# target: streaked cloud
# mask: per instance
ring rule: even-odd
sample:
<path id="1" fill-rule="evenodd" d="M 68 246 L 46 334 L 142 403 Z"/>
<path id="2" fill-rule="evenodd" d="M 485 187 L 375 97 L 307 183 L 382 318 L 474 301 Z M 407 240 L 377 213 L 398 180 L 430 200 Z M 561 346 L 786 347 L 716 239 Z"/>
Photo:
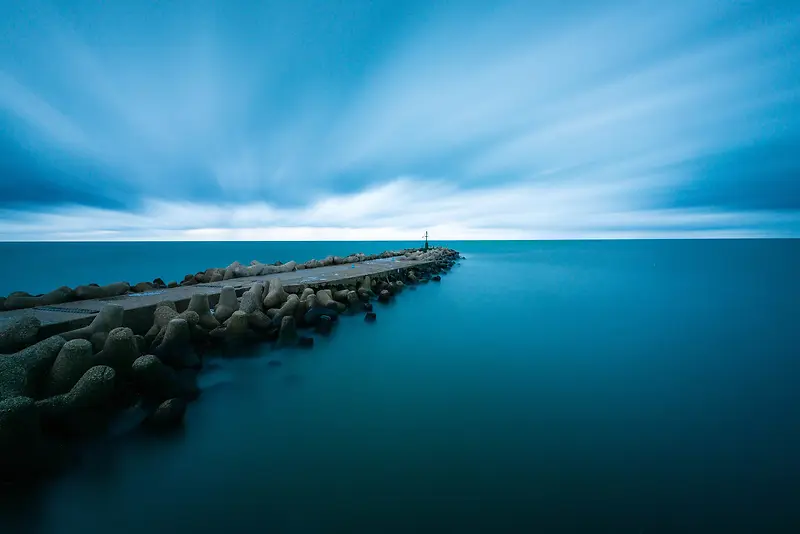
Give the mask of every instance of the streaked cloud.
<path id="1" fill-rule="evenodd" d="M 230 2 L 105 4 L 33 1 L 0 6 L 0 31 L 6 45 L 0 49 L 0 239 L 416 239 L 425 228 L 445 238 L 492 238 L 800 236 L 800 158 L 792 147 L 800 146 L 800 7 L 788 2 L 684 1 L 661 5 L 637 1 L 506 3 L 351 2 L 346 4 Z"/>

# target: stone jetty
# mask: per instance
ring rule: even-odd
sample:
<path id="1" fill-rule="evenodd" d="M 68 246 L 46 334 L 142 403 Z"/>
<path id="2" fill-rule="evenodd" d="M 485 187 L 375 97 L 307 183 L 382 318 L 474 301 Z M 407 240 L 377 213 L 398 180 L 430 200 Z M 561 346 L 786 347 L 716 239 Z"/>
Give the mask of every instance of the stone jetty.
<path id="1" fill-rule="evenodd" d="M 356 254 L 304 262 L 234 264 L 187 275 L 182 282 L 120 282 L 102 286 L 92 284 L 71 288 L 64 286 L 40 296 L 17 291 L 0 300 L 0 482 L 27 481 L 58 470 L 80 442 L 102 432 L 124 410 L 135 407 L 147 414 L 141 426 L 150 431 L 166 431 L 181 424 L 189 404 L 201 394 L 196 381 L 206 354 L 234 355 L 243 344 L 268 343 L 280 348 L 312 348 L 313 334 L 328 335 L 341 315 L 361 315 L 368 324 L 377 319 L 372 302 L 389 303 L 408 286 L 438 279 L 456 263 L 460 253 L 446 248 L 391 250 L 377 255 Z"/>

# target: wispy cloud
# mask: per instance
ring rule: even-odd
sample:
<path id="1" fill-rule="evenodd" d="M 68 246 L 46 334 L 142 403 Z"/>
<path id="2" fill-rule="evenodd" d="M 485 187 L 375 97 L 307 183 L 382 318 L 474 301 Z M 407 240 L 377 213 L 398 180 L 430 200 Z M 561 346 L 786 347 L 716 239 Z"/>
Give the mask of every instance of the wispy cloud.
<path id="1" fill-rule="evenodd" d="M 789 3 L 763 2 L 732 4 L 710 0 L 666 2 L 611 1 L 603 3 L 509 2 L 499 5 L 374 2 L 322 7 L 315 3 L 139 4 L 129 8 L 78 1 L 69 6 L 35 0 L 0 6 L 0 31 L 6 44 L 0 52 L 0 154 L 0 239 L 272 239 L 417 238 L 421 230 L 434 228 L 445 238 L 631 237 L 800 235 L 798 187 L 799 157 L 790 149 L 800 138 L 800 8 Z"/>

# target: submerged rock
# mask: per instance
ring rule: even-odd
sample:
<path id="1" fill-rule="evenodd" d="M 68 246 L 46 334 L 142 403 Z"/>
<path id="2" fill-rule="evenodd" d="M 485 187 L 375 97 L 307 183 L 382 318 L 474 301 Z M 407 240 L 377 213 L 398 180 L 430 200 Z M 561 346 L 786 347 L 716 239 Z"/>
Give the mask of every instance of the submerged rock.
<path id="1" fill-rule="evenodd" d="M 364 318 L 365 322 L 375 322 L 377 317 L 375 312 L 367 312 Z"/>
<path id="2" fill-rule="evenodd" d="M 298 341 L 298 336 L 295 322 L 293 316 L 284 316 L 281 321 L 278 337 L 278 346 L 290 346 L 296 344 Z"/>
<path id="3" fill-rule="evenodd" d="M 144 424 L 153 429 L 164 430 L 174 428 L 181 425 L 185 416 L 187 409 L 187 404 L 185 400 L 178 398 L 174 398 L 165 401 L 158 406 L 152 415 L 145 420 Z"/>

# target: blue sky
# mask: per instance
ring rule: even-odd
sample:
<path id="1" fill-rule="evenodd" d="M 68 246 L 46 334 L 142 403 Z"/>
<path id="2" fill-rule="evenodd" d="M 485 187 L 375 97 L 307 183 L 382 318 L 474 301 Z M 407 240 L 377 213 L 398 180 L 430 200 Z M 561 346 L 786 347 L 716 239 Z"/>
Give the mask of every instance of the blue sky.
<path id="1" fill-rule="evenodd" d="M 426 229 L 439 239 L 800 236 L 800 3 L 712 0 L 480 2 L 381 1 L 207 2 L 0 0 L 0 240 L 323 239 L 418 239 Z"/>

